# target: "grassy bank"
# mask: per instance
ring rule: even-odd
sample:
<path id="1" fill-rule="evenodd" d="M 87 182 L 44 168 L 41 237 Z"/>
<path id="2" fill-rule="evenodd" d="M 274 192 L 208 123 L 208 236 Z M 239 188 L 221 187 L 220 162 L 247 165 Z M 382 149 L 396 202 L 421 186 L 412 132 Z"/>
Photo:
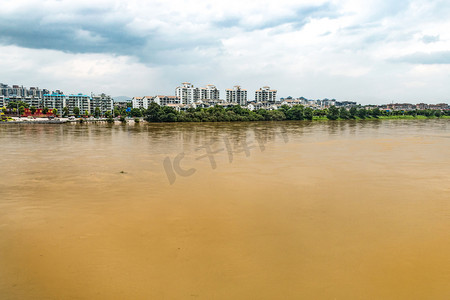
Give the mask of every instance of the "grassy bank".
<path id="1" fill-rule="evenodd" d="M 386 116 L 370 117 L 362 118 L 356 117 L 352 119 L 345 119 L 339 118 L 336 120 L 395 120 L 397 119 L 406 120 L 435 119 L 450 119 L 450 116 L 440 116 L 442 117 L 431 116 L 429 117 L 420 115 L 416 116 L 406 115 L 398 115 L 394 116 Z M 317 119 L 315 118 L 312 120 L 328 120 L 328 118 L 326 117 L 318 117 Z"/>

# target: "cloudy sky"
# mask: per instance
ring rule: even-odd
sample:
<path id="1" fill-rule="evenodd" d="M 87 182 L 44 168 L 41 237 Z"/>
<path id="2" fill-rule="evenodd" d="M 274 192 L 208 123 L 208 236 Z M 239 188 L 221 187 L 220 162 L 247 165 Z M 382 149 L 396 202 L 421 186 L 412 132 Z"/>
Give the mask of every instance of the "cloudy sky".
<path id="1" fill-rule="evenodd" d="M 334 0 L 330 1 L 284 0 L 269 1 L 235 0 L 219 1 L 185 0 L 148 1 L 136 0 L 1 0 L 0 12 L 0 82 L 52 89 L 60 89 L 67 93 L 97 93 L 104 92 L 113 96 L 136 96 L 162 94 L 173 95 L 175 87 L 185 80 L 199 86 L 214 84 L 222 91 L 238 84 L 249 91 L 252 99 L 255 90 L 266 85 L 278 90 L 280 97 L 332 98 L 357 101 L 363 104 L 397 102 L 450 102 L 450 5 L 448 0 L 435 1 L 431 0 Z"/>

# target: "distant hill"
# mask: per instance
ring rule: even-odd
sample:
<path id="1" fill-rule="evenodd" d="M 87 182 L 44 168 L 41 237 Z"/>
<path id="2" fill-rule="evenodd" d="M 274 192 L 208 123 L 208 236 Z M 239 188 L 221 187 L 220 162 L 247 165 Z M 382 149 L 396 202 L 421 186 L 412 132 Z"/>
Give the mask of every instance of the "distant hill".
<path id="1" fill-rule="evenodd" d="M 115 102 L 123 102 L 127 100 L 131 100 L 132 98 L 133 97 L 123 96 L 113 96 L 115 97 L 111 97 L 113 98 Z"/>

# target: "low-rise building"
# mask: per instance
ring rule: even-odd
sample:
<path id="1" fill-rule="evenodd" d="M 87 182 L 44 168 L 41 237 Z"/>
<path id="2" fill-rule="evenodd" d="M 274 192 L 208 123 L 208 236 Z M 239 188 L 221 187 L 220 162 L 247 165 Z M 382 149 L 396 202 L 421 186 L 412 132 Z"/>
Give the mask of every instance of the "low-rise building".
<path id="1" fill-rule="evenodd" d="M 450 108 L 448 104 L 444 103 L 440 103 L 438 104 L 431 104 L 429 105 L 429 109 L 438 110 L 449 110 Z"/>
<path id="2" fill-rule="evenodd" d="M 128 100 L 126 101 L 115 101 L 113 102 L 114 108 L 122 108 L 126 109 L 128 106 L 128 104 L 132 101 Z"/>
<path id="3" fill-rule="evenodd" d="M 328 108 L 332 106 L 336 106 L 336 100 L 334 99 L 324 99 L 322 100 L 321 101 L 321 107 L 324 108 Z"/>
<path id="4" fill-rule="evenodd" d="M 148 109 L 148 108 L 152 102 L 154 102 L 155 97 L 153 96 L 144 96 L 142 100 L 142 104 L 144 109 Z"/>
<path id="5" fill-rule="evenodd" d="M 132 108 L 141 108 L 145 107 L 143 105 L 143 98 L 145 97 L 133 97 L 132 100 Z"/>
<path id="6" fill-rule="evenodd" d="M 390 110 L 397 110 L 408 111 L 413 110 L 417 107 L 415 105 L 408 103 L 397 103 L 393 104 L 387 104 L 387 109 Z"/>
<path id="7" fill-rule="evenodd" d="M 181 99 L 176 96 L 173 96 L 157 95 L 158 96 L 154 97 L 154 102 L 161 106 L 168 106 L 173 104 L 176 105 L 183 104 L 187 104 L 185 103 L 181 103 Z"/>

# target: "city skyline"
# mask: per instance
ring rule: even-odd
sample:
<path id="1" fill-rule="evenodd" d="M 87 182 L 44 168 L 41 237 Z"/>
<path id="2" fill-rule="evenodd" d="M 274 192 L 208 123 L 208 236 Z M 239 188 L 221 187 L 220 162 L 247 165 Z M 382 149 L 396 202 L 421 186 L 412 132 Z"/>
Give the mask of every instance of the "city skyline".
<path id="1" fill-rule="evenodd" d="M 163 94 L 172 96 L 174 86 L 186 80 L 202 87 L 213 82 L 221 92 L 238 85 L 251 92 L 267 85 L 278 89 L 278 97 L 305 97 L 309 99 L 333 98 L 343 101 L 356 101 L 362 104 L 378 104 L 395 102 L 428 103 L 450 102 L 450 36 L 448 32 L 450 7 L 445 1 L 366 1 L 362 3 L 353 0 L 331 1 L 267 1 L 212 3 L 204 1 L 103 1 L 7 1 L 0 12 L 0 50 L 2 54 L 2 67 L 0 71 L 0 82 L 27 86 L 54 87 L 70 93 L 104 91 L 114 97 Z"/>

